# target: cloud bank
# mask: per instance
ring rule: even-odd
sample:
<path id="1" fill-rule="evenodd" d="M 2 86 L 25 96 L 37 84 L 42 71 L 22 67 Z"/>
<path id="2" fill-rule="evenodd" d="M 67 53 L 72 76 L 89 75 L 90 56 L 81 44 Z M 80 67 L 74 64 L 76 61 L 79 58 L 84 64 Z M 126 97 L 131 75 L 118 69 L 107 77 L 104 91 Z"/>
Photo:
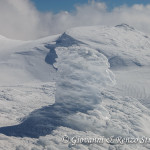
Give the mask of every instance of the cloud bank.
<path id="1" fill-rule="evenodd" d="M 76 6 L 76 10 L 73 12 L 67 12 L 65 11 L 54 14 L 51 12 L 43 13 L 38 11 L 30 0 L 0 0 L 0 34 L 9 38 L 26 40 L 35 39 L 45 36 L 61 33 L 67 29 L 73 27 L 79 26 L 102 25 L 106 25 L 113 26 L 121 23 L 125 23 L 135 27 L 140 30 L 150 34 L 150 18 L 149 20 L 150 12 L 150 5 L 145 5 L 147 6 L 137 4 L 131 7 L 126 6 L 122 6 L 115 8 L 111 11 L 108 11 L 107 7 L 104 3 L 96 2 L 85 4 L 81 6 Z"/>

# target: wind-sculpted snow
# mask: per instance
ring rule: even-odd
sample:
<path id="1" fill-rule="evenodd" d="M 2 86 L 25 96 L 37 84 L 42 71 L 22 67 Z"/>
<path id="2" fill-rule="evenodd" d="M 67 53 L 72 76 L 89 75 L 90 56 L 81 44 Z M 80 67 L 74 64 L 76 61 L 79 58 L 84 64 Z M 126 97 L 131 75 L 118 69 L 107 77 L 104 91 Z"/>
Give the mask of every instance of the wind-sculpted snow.
<path id="1" fill-rule="evenodd" d="M 73 150 L 77 149 L 86 150 L 110 150 L 114 149 L 127 150 L 146 150 L 150 148 L 150 141 L 143 143 L 141 139 L 150 137 L 149 127 L 150 121 L 149 100 L 150 92 L 149 79 L 150 51 L 150 40 L 148 36 L 125 24 L 122 24 L 115 27 L 81 27 L 68 30 L 58 38 L 47 38 L 35 41 L 32 46 L 27 44 L 18 47 L 22 50 L 13 49 L 13 53 L 6 60 L 7 56 L 0 65 L 5 74 L 4 67 L 10 69 L 12 66 L 17 73 L 16 68 L 20 70 L 25 70 L 29 77 L 23 80 L 19 74 L 19 81 L 24 82 L 30 82 L 35 78 L 38 86 L 37 88 L 29 86 L 27 89 L 24 83 L 22 83 L 22 88 L 18 86 L 13 86 L 9 88 L 3 86 L 0 93 L 1 103 L 2 117 L 6 116 L 4 126 L 0 128 L 0 139 L 0 148 L 21 150 L 24 149 L 39 150 L 43 149 L 48 150 Z M 21 95 L 25 97 L 26 93 L 29 99 L 27 102 L 29 104 L 19 108 L 19 104 L 23 104 L 24 98 L 21 98 Z M 104 138 L 103 143 L 92 143 L 91 138 Z M 14 121 L 20 117 L 25 116 L 25 118 L 20 118 L 20 123 L 8 122 L 12 115 L 14 117 Z M 131 144 L 127 142 L 128 138 L 137 139 L 136 143 Z M 26 109 L 30 104 L 30 100 L 34 111 Z M 89 141 L 78 141 L 77 138 L 89 139 Z M 3 107 L 5 103 L 9 106 L 6 110 Z M 16 88 L 24 93 L 14 92 Z M 51 103 L 55 93 L 55 103 Z M 13 114 L 8 118 L 10 109 Z M 54 82 L 56 83 L 56 93 L 55 91 Z M 25 109 L 21 114 L 21 108 Z M 21 63 L 19 64 L 14 60 L 17 60 Z M 45 97 L 42 104 L 42 97 Z M 28 111 L 31 112 L 27 117 Z M 15 79 L 12 84 L 17 81 Z M 1 80 L 2 84 L 5 82 Z M 29 93 L 32 91 L 34 94 Z M 7 126 L 11 124 L 12 126 Z"/>
<path id="2" fill-rule="evenodd" d="M 20 136 L 22 137 L 26 136 L 31 137 L 37 137 L 48 134 L 58 127 L 62 126 L 69 127 L 74 129 L 83 130 L 80 126 L 73 126 L 69 118 L 72 115 L 74 115 L 78 112 L 85 113 L 89 110 L 94 109 L 96 105 L 101 103 L 101 90 L 107 87 L 108 85 L 112 86 L 115 82 L 115 78 L 112 72 L 108 69 L 109 67 L 108 59 L 104 55 L 100 53 L 96 50 L 89 48 L 85 45 L 78 45 L 81 43 L 74 43 L 71 38 L 68 38 L 70 46 L 66 46 L 66 43 L 64 46 L 57 41 L 55 47 L 53 44 L 52 51 L 53 49 L 53 54 L 56 53 L 55 55 L 48 54 L 50 60 L 52 56 L 54 64 L 50 64 L 57 68 L 56 88 L 55 99 L 55 104 L 52 105 L 33 112 L 19 125 L 14 126 L 10 127 L 5 127 L 0 129 L 0 132 L 10 136 Z M 66 40 L 66 35 L 64 36 L 65 40 Z M 57 55 L 57 57 L 53 57 Z"/>
<path id="3" fill-rule="evenodd" d="M 95 50 L 87 47 L 84 45 L 79 46 L 73 45 L 74 46 L 66 47 L 60 47 L 56 48 L 56 52 L 58 56 L 57 61 L 54 65 L 58 68 L 58 71 L 59 77 L 57 81 L 56 102 L 64 102 L 64 101 L 68 103 L 77 103 L 81 106 L 83 105 L 88 106 L 88 105 L 92 106 L 92 105 L 100 103 L 100 91 L 108 85 L 113 85 L 115 82 L 114 76 L 112 72 L 108 69 L 109 67 L 108 61 L 106 57 L 102 54 Z"/>

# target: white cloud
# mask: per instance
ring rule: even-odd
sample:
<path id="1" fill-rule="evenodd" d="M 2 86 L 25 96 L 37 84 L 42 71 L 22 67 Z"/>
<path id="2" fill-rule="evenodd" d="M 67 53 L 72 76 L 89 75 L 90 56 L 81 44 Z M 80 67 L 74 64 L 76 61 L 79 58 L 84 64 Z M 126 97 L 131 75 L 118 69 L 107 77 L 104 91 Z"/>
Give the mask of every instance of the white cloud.
<path id="1" fill-rule="evenodd" d="M 114 25 L 122 23 L 126 23 L 133 26 L 138 29 L 147 33 L 150 33 L 150 22 L 149 18 L 150 14 L 150 5 L 145 6 L 137 4 L 131 7 L 123 6 L 114 9 L 114 10 L 108 12 L 107 7 L 104 3 L 96 2 L 89 3 L 81 6 L 77 6 L 75 11 L 71 13 L 67 12 L 61 12 L 57 14 L 53 14 L 52 12 L 42 13 L 38 11 L 30 0 L 0 0 L 0 34 L 10 38 L 30 40 L 28 39 L 35 39 L 44 36 L 60 33 L 71 27 L 79 26 L 94 25 Z"/>

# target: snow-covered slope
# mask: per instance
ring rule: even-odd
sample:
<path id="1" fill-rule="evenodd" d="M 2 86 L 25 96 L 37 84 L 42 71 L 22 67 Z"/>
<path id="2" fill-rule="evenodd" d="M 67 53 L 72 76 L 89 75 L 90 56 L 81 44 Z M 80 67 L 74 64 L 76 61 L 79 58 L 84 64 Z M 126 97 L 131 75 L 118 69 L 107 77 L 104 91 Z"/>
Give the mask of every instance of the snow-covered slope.
<path id="1" fill-rule="evenodd" d="M 22 119 L 34 110 L 50 104 L 54 103 L 55 84 L 53 81 L 53 77 L 56 71 L 50 65 L 45 62 L 45 58 L 49 50 L 46 45 L 53 43 L 57 39 L 59 35 L 55 36 L 49 37 L 35 41 L 31 41 L 27 42 L 8 39 L 4 37 L 0 37 L 0 95 L 0 99 L 1 119 L 0 126 L 6 126 L 16 124 Z"/>
<path id="2" fill-rule="evenodd" d="M 132 27 L 129 26 L 125 24 L 124 24 L 114 27 L 103 27 L 99 26 L 92 28 L 94 27 L 86 27 L 74 28 L 70 30 L 67 31 L 66 34 L 85 43 L 94 48 L 105 55 L 108 59 L 112 68 L 119 68 L 125 66 L 131 66 L 135 65 L 140 66 L 146 65 L 146 66 L 150 65 L 150 56 L 149 52 L 150 44 L 150 38 L 145 34 L 136 30 Z"/>
<path id="3" fill-rule="evenodd" d="M 2 47 L 0 50 L 0 81 L 1 85 L 0 90 L 0 102 L 1 118 L 0 138 L 2 139 L 0 142 L 1 149 L 13 149 L 20 150 L 25 149 L 40 150 L 44 149 L 49 150 L 55 150 L 79 149 L 83 150 L 112 149 L 143 149 L 150 149 L 149 140 L 147 142 L 145 137 L 149 138 L 150 116 L 149 106 L 150 88 L 150 37 L 125 24 L 114 27 L 104 27 L 100 26 L 88 27 L 81 27 L 70 29 L 61 35 L 49 37 L 35 41 L 26 42 L 9 40 L 5 38 L 0 38 L 0 43 L 4 41 L 9 43 L 13 43 L 13 47 Z M 101 144 L 94 139 L 103 138 L 104 141 Z M 135 142 L 133 145 L 129 142 Z"/>

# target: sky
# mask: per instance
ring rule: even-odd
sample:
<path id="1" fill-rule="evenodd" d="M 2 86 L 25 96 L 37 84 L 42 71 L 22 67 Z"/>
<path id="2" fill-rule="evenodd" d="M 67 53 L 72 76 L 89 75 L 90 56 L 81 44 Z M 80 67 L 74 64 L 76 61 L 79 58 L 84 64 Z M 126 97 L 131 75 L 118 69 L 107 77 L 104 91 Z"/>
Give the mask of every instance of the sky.
<path id="1" fill-rule="evenodd" d="M 91 0 L 43 0 L 45 1 L 41 0 L 32 0 L 32 1 L 35 5 L 38 10 L 44 12 L 48 11 L 52 11 L 54 13 L 58 13 L 60 11 L 74 11 L 75 9 L 74 5 L 80 5 L 88 3 Z M 104 2 L 106 3 L 109 10 L 111 10 L 116 7 L 123 5 L 131 6 L 135 4 L 141 4 L 146 5 L 150 3 L 150 1 L 148 0 L 94 0 L 97 2 Z"/>
<path id="2" fill-rule="evenodd" d="M 83 4 L 88 3 L 88 0 L 44 0 L 44 3 L 43 0 L 32 0 L 32 1 L 35 5 L 39 11 L 45 12 L 48 11 L 52 11 L 54 13 L 58 13 L 60 11 L 72 11 L 76 8 L 73 6 L 77 5 L 79 5 Z"/>
<path id="3" fill-rule="evenodd" d="M 70 28 L 82 26 L 93 26 L 97 25 L 110 26 L 114 26 L 120 24 L 125 23 L 147 34 L 150 34 L 150 18 L 149 20 L 150 12 L 150 1 L 148 0 L 100 0 L 102 1 L 96 0 L 92 2 L 88 2 L 88 0 L 0 0 L 0 35 L 9 38 L 13 39 L 26 40 L 31 40 L 53 35 L 57 34 L 61 34 Z"/>

